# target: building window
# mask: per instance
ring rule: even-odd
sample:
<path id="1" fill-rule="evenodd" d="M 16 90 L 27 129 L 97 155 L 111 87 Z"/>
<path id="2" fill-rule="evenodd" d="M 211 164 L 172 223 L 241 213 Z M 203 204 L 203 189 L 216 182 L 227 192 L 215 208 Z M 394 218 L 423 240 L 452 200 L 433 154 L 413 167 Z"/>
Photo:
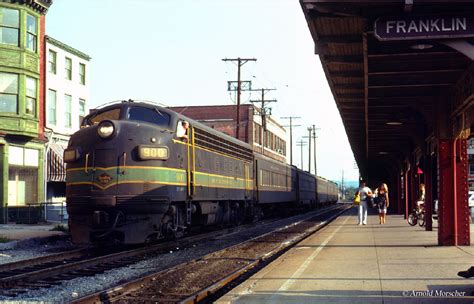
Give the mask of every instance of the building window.
<path id="1" fill-rule="evenodd" d="M 0 8 L 0 41 L 2 44 L 6 44 L 10 45 L 19 46 L 19 11 L 17 10 L 6 8 Z"/>
<path id="2" fill-rule="evenodd" d="M 85 64 L 80 63 L 79 66 L 79 70 L 80 84 L 85 85 L 86 69 L 86 68 Z"/>
<path id="3" fill-rule="evenodd" d="M 56 125 L 57 122 L 56 117 L 57 99 L 57 95 L 56 91 L 49 89 L 48 92 L 48 110 L 47 115 L 48 115 L 47 119 L 49 124 Z"/>
<path id="4" fill-rule="evenodd" d="M 18 113 L 18 75 L 9 73 L 0 73 L 0 112 L 13 113 Z"/>
<path id="5" fill-rule="evenodd" d="M 55 51 L 49 50 L 48 61 L 48 72 L 53 73 L 51 74 L 56 74 L 57 60 L 57 54 Z"/>
<path id="6" fill-rule="evenodd" d="M 37 50 L 37 18 L 29 14 L 27 14 L 27 31 L 26 48 L 34 52 L 38 51 Z"/>
<path id="7" fill-rule="evenodd" d="M 258 144 L 261 144 L 261 129 L 260 125 L 259 125 L 255 123 L 254 124 L 254 142 Z"/>
<path id="8" fill-rule="evenodd" d="M 65 127 L 67 127 L 71 128 L 72 126 L 72 96 L 67 94 L 64 96 L 65 104 Z"/>
<path id="9" fill-rule="evenodd" d="M 27 77 L 26 78 L 26 98 L 25 113 L 30 115 L 35 116 L 36 112 L 37 89 L 37 82 L 35 78 Z"/>
<path id="10" fill-rule="evenodd" d="M 79 99 L 79 125 L 83 124 L 82 123 L 82 121 L 85 116 L 85 105 L 86 101 L 83 99 Z"/>
<path id="11" fill-rule="evenodd" d="M 71 58 L 66 57 L 65 60 L 65 78 L 69 80 L 72 80 L 72 62 Z"/>

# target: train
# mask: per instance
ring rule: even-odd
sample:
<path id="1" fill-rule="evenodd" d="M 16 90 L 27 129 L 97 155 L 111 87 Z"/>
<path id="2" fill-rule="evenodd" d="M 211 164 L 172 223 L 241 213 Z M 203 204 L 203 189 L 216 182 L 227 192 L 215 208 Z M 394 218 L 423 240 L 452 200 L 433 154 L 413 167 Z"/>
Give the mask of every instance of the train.
<path id="1" fill-rule="evenodd" d="M 140 244 L 168 238 L 181 237 L 189 231 L 207 226 L 237 224 L 258 219 L 268 214 L 319 206 L 338 201 L 338 184 L 254 152 L 250 145 L 164 107 L 152 103 L 129 100 L 109 104 L 94 110 L 83 119 L 80 130 L 72 135 L 63 156 L 66 164 L 66 198 L 69 230 L 74 244 L 100 244 L 112 242 L 122 244 Z"/>

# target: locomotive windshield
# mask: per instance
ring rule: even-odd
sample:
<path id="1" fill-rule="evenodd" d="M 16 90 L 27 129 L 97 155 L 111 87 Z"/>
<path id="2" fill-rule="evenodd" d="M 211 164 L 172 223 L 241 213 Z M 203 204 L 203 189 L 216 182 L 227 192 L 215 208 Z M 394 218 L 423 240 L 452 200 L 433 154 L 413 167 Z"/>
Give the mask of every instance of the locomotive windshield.
<path id="1" fill-rule="evenodd" d="M 127 118 L 130 120 L 148 122 L 160 126 L 164 127 L 168 127 L 170 123 L 170 115 L 166 113 L 162 112 L 157 109 L 148 108 L 142 107 L 130 107 Z"/>
<path id="2" fill-rule="evenodd" d="M 85 124 L 90 125 L 95 125 L 99 123 L 104 120 L 118 120 L 120 117 L 121 108 L 117 108 L 95 114 L 93 114 L 87 118 L 85 120 Z"/>
<path id="3" fill-rule="evenodd" d="M 105 120 L 117 120 L 124 119 L 128 120 L 145 122 L 150 123 L 163 127 L 169 127 L 171 118 L 169 114 L 161 111 L 155 108 L 139 107 L 130 107 L 126 116 L 122 115 L 122 108 L 116 108 L 105 111 L 93 113 L 86 117 L 83 123 L 84 126 L 89 126 L 96 125 Z"/>

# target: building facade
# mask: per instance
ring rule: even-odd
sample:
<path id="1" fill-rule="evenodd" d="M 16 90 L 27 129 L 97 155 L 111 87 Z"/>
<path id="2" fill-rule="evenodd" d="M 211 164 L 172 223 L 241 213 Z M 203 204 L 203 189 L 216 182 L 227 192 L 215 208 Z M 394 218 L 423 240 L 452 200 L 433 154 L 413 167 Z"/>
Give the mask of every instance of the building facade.
<path id="1" fill-rule="evenodd" d="M 45 147 L 46 155 L 45 163 L 46 171 L 46 202 L 60 202 L 65 200 L 65 168 L 62 157 L 63 151 L 67 145 L 70 135 L 79 130 L 80 124 L 88 109 L 90 76 L 90 56 L 51 37 L 45 35 L 46 71 L 45 94 L 46 99 L 45 106 L 45 136 L 48 140 Z"/>
<path id="2" fill-rule="evenodd" d="M 265 155 L 273 159 L 286 163 L 287 148 L 286 147 L 286 130 L 280 125 L 269 115 L 261 115 L 260 109 L 251 104 L 240 105 L 240 126 L 238 139 L 252 145 L 254 151 Z M 211 127 L 228 135 L 235 137 L 236 121 L 236 105 L 222 105 L 218 106 L 199 106 L 177 107 L 170 107 L 170 109 Z"/>
<path id="3" fill-rule="evenodd" d="M 7 206 L 20 206 L 39 202 L 44 196 L 43 186 L 44 158 L 43 102 L 44 84 L 44 47 L 45 15 L 52 2 L 48 0 L 9 1 L 0 0 L 0 168 L 0 222 L 7 222 Z"/>

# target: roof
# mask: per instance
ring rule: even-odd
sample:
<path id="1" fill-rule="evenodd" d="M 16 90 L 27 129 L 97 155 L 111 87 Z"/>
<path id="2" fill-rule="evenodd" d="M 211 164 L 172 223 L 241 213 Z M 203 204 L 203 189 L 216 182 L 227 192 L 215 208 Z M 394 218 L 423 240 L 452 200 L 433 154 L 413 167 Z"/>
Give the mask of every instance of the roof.
<path id="1" fill-rule="evenodd" d="M 202 105 L 200 106 L 170 106 L 169 108 L 180 113 L 187 115 L 193 116 L 194 119 L 202 121 L 218 121 L 223 119 L 228 120 L 235 120 L 236 115 L 235 111 L 236 105 Z M 240 107 L 241 111 L 240 116 L 247 116 L 243 110 L 254 109 L 254 115 L 260 115 L 260 108 L 252 104 L 241 104 Z M 286 133 L 286 129 L 270 115 L 267 115 L 267 119 L 277 127 Z M 190 111 L 194 110 L 209 109 L 209 112 L 203 112 L 193 111 L 192 115 L 187 112 L 188 108 Z"/>
<path id="2" fill-rule="evenodd" d="M 24 3 L 32 8 L 37 11 L 43 14 L 46 14 L 48 9 L 52 5 L 53 1 L 51 0 L 25 0 L 21 1 L 17 0 L 15 1 L 10 1 L 13 2 L 17 2 Z"/>
<path id="3" fill-rule="evenodd" d="M 51 37 L 46 35 L 45 38 L 47 42 L 70 53 L 71 53 L 85 60 L 90 61 L 91 57 L 88 55 L 64 43 Z"/>
<path id="4" fill-rule="evenodd" d="M 386 168 L 409 156 L 417 146 L 423 146 L 427 137 L 437 131 L 436 111 L 442 109 L 441 100 L 445 97 L 449 99 L 458 83 L 472 62 L 469 58 L 438 40 L 411 40 L 381 41 L 374 36 L 374 25 L 377 18 L 388 16 L 403 16 L 460 13 L 473 13 L 474 9 L 473 1 L 431 1 L 421 0 L 413 1 L 397 0 L 358 1 L 352 0 L 300 0 L 315 46 L 315 51 L 319 56 L 340 113 L 356 160 L 363 176 L 369 171 L 369 161 L 377 165 L 383 163 Z M 473 38 L 467 38 L 471 43 Z"/>

